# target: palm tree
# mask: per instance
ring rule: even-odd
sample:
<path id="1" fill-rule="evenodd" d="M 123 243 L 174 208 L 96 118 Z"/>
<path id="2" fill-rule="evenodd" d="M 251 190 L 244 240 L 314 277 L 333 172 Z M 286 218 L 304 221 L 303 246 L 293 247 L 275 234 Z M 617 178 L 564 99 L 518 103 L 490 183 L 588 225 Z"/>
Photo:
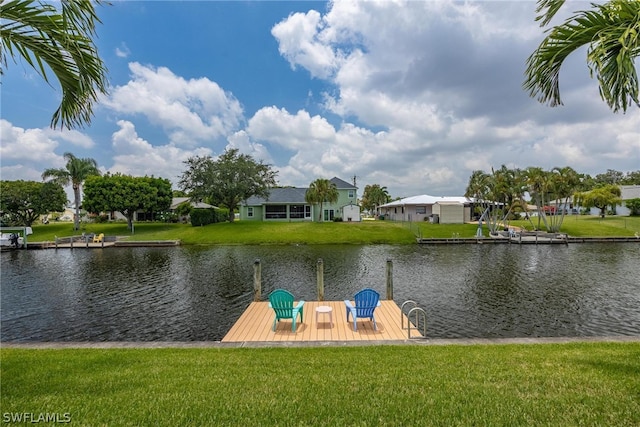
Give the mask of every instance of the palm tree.
<path id="1" fill-rule="evenodd" d="M 561 168 L 557 167 L 552 169 L 550 176 L 551 183 L 553 190 L 553 198 L 555 202 L 555 215 L 549 219 L 549 227 L 548 231 L 553 232 L 559 232 L 561 228 L 568 205 L 570 200 L 580 187 L 581 181 L 581 175 L 569 166 Z"/>
<path id="2" fill-rule="evenodd" d="M 478 225 L 478 236 L 482 235 L 482 222 L 485 221 L 491 234 L 496 234 L 498 226 L 498 217 L 500 205 L 497 199 L 495 173 L 491 175 L 481 170 L 475 170 L 470 177 L 464 196 L 472 200 L 477 209 L 480 208 L 476 213 L 480 214 Z"/>
<path id="3" fill-rule="evenodd" d="M 34 69 L 46 82 L 51 83 L 45 69 L 45 65 L 53 72 L 62 90 L 61 103 L 52 116 L 51 127 L 71 128 L 88 124 L 93 116 L 93 106 L 97 101 L 99 94 L 107 94 L 107 69 L 97 52 L 97 48 L 93 40 L 96 22 L 101 23 L 96 14 L 93 1 L 82 1 L 62 0 L 58 9 L 55 5 L 33 0 L 19 0 L 7 1 L 3 0 L 0 6 L 0 14 L 2 21 L 0 28 L 1 41 L 0 52 L 0 75 L 7 66 L 7 57 L 20 57 Z"/>
<path id="4" fill-rule="evenodd" d="M 538 230 L 540 227 L 540 220 L 542 220 L 547 230 L 549 227 L 545 212 L 545 206 L 547 206 L 549 202 L 551 190 L 551 181 L 549 177 L 550 173 L 539 167 L 530 167 L 526 169 L 528 191 L 533 200 L 536 205 L 538 212 Z"/>
<path id="5" fill-rule="evenodd" d="M 337 202 L 339 195 L 336 185 L 327 179 L 317 179 L 311 183 L 305 194 L 305 202 L 312 204 L 318 204 L 320 205 L 318 222 L 322 222 L 323 203 L 333 203 Z"/>
<path id="6" fill-rule="evenodd" d="M 378 184 L 366 185 L 363 193 L 362 202 L 363 208 L 376 212 L 377 211 L 377 207 L 390 201 L 390 196 L 388 192 L 387 187 L 381 186 Z"/>
<path id="7" fill-rule="evenodd" d="M 584 46 L 588 46 L 587 63 L 592 75 L 595 74 L 598 80 L 601 97 L 615 113 L 621 109 L 624 113 L 632 103 L 640 107 L 638 79 L 634 61 L 640 54 L 640 0 L 612 0 L 600 5 L 594 4 L 591 10 L 578 12 L 560 25 L 553 27 L 539 46 L 527 60 L 526 78 L 523 85 L 532 97 L 537 97 L 539 101 L 553 106 L 562 105 L 559 86 L 559 73 L 564 60 L 572 53 Z M 564 0 L 538 0 L 537 12 L 541 14 L 535 19 L 541 21 L 541 26 L 546 26 L 564 3 Z"/>
<path id="8" fill-rule="evenodd" d="M 71 153 L 66 152 L 63 157 L 67 160 L 66 168 L 53 169 L 46 169 L 42 174 L 42 179 L 45 180 L 49 178 L 54 182 L 64 186 L 71 184 L 74 192 L 75 213 L 74 218 L 74 229 L 79 230 L 80 210 L 81 186 L 87 177 L 94 175 L 100 175 L 96 161 L 91 158 L 77 158 Z"/>

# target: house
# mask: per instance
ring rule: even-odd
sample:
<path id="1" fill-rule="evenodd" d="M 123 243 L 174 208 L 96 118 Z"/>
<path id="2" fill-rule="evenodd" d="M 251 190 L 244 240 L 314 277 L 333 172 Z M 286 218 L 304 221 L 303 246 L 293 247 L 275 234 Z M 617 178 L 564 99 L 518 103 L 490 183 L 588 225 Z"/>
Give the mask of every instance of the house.
<path id="1" fill-rule="evenodd" d="M 630 215 L 631 211 L 626 207 L 626 201 L 637 198 L 640 198 L 640 185 L 619 185 L 621 192 L 621 197 L 622 203 L 616 206 L 615 211 L 616 215 L 626 216 Z M 590 209 L 590 214 L 595 215 L 600 215 L 600 209 L 596 208 Z M 607 212 L 609 209 L 607 207 Z"/>
<path id="2" fill-rule="evenodd" d="M 378 207 L 378 213 L 385 219 L 400 221 L 419 221 L 430 220 L 431 222 L 450 223 L 460 223 L 469 222 L 471 218 L 472 207 L 473 201 L 464 197 L 452 197 L 421 195 L 401 199 L 382 205 Z"/>
<path id="3" fill-rule="evenodd" d="M 189 202 L 191 207 L 203 209 L 212 208 L 216 209 L 216 206 L 201 202 L 193 202 L 187 197 L 173 197 L 169 210 L 172 214 L 182 203 Z M 134 221 L 147 221 L 162 220 L 162 212 L 159 217 L 157 212 L 147 212 L 140 210 L 135 212 L 134 217 Z M 126 218 L 121 212 L 113 211 L 108 213 L 109 220 L 126 220 Z M 178 218 L 178 222 L 184 222 L 189 220 L 188 216 L 182 216 Z"/>
<path id="4" fill-rule="evenodd" d="M 631 211 L 626 206 L 625 202 L 632 199 L 640 198 L 640 185 L 620 185 L 621 192 L 622 206 L 619 208 L 617 210 L 618 215 L 630 215 Z"/>
<path id="5" fill-rule="evenodd" d="M 321 213 L 319 204 L 310 204 L 305 201 L 305 195 L 308 188 L 298 187 L 291 187 L 273 188 L 269 190 L 269 196 L 266 198 L 255 196 L 248 198 L 240 207 L 240 220 L 269 221 L 316 221 L 322 213 L 322 221 L 331 221 L 338 217 L 346 221 L 361 221 L 360 209 L 357 203 L 357 187 L 336 177 L 329 181 L 336 185 L 339 196 L 336 203 L 323 203 Z"/>

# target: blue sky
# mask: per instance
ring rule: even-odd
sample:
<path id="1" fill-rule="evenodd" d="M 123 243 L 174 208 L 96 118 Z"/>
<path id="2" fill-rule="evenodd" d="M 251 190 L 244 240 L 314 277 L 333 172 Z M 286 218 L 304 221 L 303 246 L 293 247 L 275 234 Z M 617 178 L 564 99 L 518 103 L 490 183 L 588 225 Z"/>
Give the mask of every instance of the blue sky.
<path id="1" fill-rule="evenodd" d="M 22 61 L 10 62 L 2 77 L 0 123 L 0 173 L 3 180 L 39 180 L 43 169 L 64 166 L 63 152 L 94 158 L 104 172 L 159 176 L 177 183 L 186 159 L 195 155 L 218 155 L 228 148 L 236 148 L 277 169 L 279 185 L 306 186 L 316 178 L 356 179 L 361 192 L 366 184 L 385 185 L 393 198 L 420 194 L 462 196 L 472 170 L 496 167 L 567 166 L 593 175 L 613 169 L 625 172 L 640 169 L 640 109 L 633 107 L 625 114 L 613 114 L 599 96 L 596 81 L 590 78 L 584 49 L 571 56 L 563 68 L 560 83 L 564 106 L 552 108 L 538 103 L 521 89 L 526 60 L 545 34 L 535 22 L 534 1 L 398 2 L 319 2 L 117 1 L 99 8 L 98 49 L 109 70 L 110 92 L 98 105 L 91 126 L 73 131 L 50 130 L 49 123 L 61 93 L 55 83 L 50 87 Z M 558 20 L 574 11 L 590 7 L 586 2 L 568 2 Z"/>

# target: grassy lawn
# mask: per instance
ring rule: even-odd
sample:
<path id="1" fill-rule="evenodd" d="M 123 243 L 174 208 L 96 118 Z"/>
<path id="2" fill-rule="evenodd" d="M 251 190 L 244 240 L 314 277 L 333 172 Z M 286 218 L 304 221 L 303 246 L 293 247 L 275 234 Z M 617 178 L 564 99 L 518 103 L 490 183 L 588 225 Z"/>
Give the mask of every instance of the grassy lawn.
<path id="1" fill-rule="evenodd" d="M 311 425 L 315 426 L 362 425 L 408 426 L 413 425 L 467 426 L 471 425 L 514 426 L 548 425 L 557 426 L 582 425 L 622 426 L 640 425 L 640 343 L 574 343 L 568 344 L 464 346 L 389 346 L 288 348 L 132 349 L 73 349 L 49 350 L 1 349 L 2 394 L 1 399 L 2 413 L 69 413 L 72 425 L 164 426 L 189 425 Z"/>
<path id="2" fill-rule="evenodd" d="M 561 231 L 575 237 L 633 237 L 635 233 L 640 233 L 640 217 L 622 216 L 606 216 L 604 219 L 599 216 L 569 215 L 564 218 Z M 532 230 L 531 222 L 518 220 L 520 221 L 511 221 L 510 224 Z M 535 217 L 531 219 L 536 227 L 538 223 Z M 540 229 L 545 229 L 542 225 Z"/>
<path id="3" fill-rule="evenodd" d="M 56 236 L 62 237 L 87 233 L 105 233 L 105 235 L 125 237 L 129 240 L 181 240 L 183 244 L 333 244 L 408 244 L 415 243 L 415 237 L 432 238 L 471 238 L 476 236 L 477 224 L 433 224 L 424 221 L 411 223 L 405 222 L 380 221 L 344 222 L 339 223 L 295 222 L 288 223 L 274 222 L 237 221 L 233 223 L 212 224 L 202 227 L 193 227 L 189 224 L 149 223 L 145 222 L 135 223 L 134 227 L 135 233 L 131 234 L 124 222 L 98 224 L 90 223 L 83 223 L 81 230 L 74 232 L 72 223 L 51 223 L 47 225 L 37 225 L 33 227 L 34 234 L 28 237 L 30 242 L 54 241 Z M 576 216 L 566 216 L 561 230 L 575 237 L 633 236 L 640 232 L 640 217 L 607 217 L 603 219 L 597 216 Z M 531 230 L 533 226 L 527 221 L 513 221 L 509 224 Z M 488 237 L 488 228 L 483 226 L 484 235 Z"/>
<path id="4" fill-rule="evenodd" d="M 79 232 L 74 232 L 72 223 L 53 223 L 33 227 L 35 233 L 29 237 L 29 242 L 52 241 L 58 236 L 78 235 L 82 233 L 104 233 L 108 235 L 127 236 L 129 240 L 181 240 L 183 244 L 291 244 L 295 243 L 316 244 L 344 243 L 349 244 L 406 244 L 415 242 L 415 236 L 407 225 L 399 222 L 379 221 L 347 222 L 336 223 L 298 222 L 287 223 L 267 222 L 237 221 L 233 223 L 212 224 L 202 227 L 193 227 L 189 224 L 141 223 L 135 223 L 133 236 L 127 228 L 126 223 L 84 224 Z"/>

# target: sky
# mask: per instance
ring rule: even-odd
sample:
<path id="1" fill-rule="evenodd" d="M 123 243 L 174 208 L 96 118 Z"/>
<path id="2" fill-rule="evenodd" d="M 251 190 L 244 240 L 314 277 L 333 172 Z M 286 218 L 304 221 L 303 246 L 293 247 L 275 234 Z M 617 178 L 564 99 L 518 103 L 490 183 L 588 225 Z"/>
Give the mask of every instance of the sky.
<path id="1" fill-rule="evenodd" d="M 562 67 L 560 85 L 563 106 L 552 108 L 530 97 L 522 87 L 526 60 L 544 37 L 544 30 L 535 22 L 535 1 L 386 1 L 261 1 L 115 1 L 97 8 L 101 21 L 96 42 L 109 73 L 109 95 L 101 98 L 90 126 L 69 131 L 49 128 L 51 117 L 59 103 L 60 91 L 56 83 L 48 84 L 22 60 L 9 60 L 1 83 L 0 138 L 0 179 L 40 181 L 44 169 L 65 167 L 64 152 L 95 159 L 101 171 L 171 179 L 175 190 L 186 167 L 184 161 L 193 156 L 216 156 L 233 147 L 276 169 L 278 185 L 306 187 L 316 179 L 338 177 L 359 187 L 359 197 L 367 184 L 384 186 L 393 198 L 417 195 L 463 196 L 471 173 L 479 169 L 488 172 L 503 165 L 513 168 L 570 166 L 579 172 L 594 175 L 612 169 L 624 172 L 640 170 L 640 108 L 633 106 L 625 113 L 613 113 L 599 95 L 597 81 L 590 76 L 586 61 L 586 48 L 572 54 Z M 590 8 L 588 2 L 568 2 L 552 23 L 559 23 L 573 12 Z"/>

